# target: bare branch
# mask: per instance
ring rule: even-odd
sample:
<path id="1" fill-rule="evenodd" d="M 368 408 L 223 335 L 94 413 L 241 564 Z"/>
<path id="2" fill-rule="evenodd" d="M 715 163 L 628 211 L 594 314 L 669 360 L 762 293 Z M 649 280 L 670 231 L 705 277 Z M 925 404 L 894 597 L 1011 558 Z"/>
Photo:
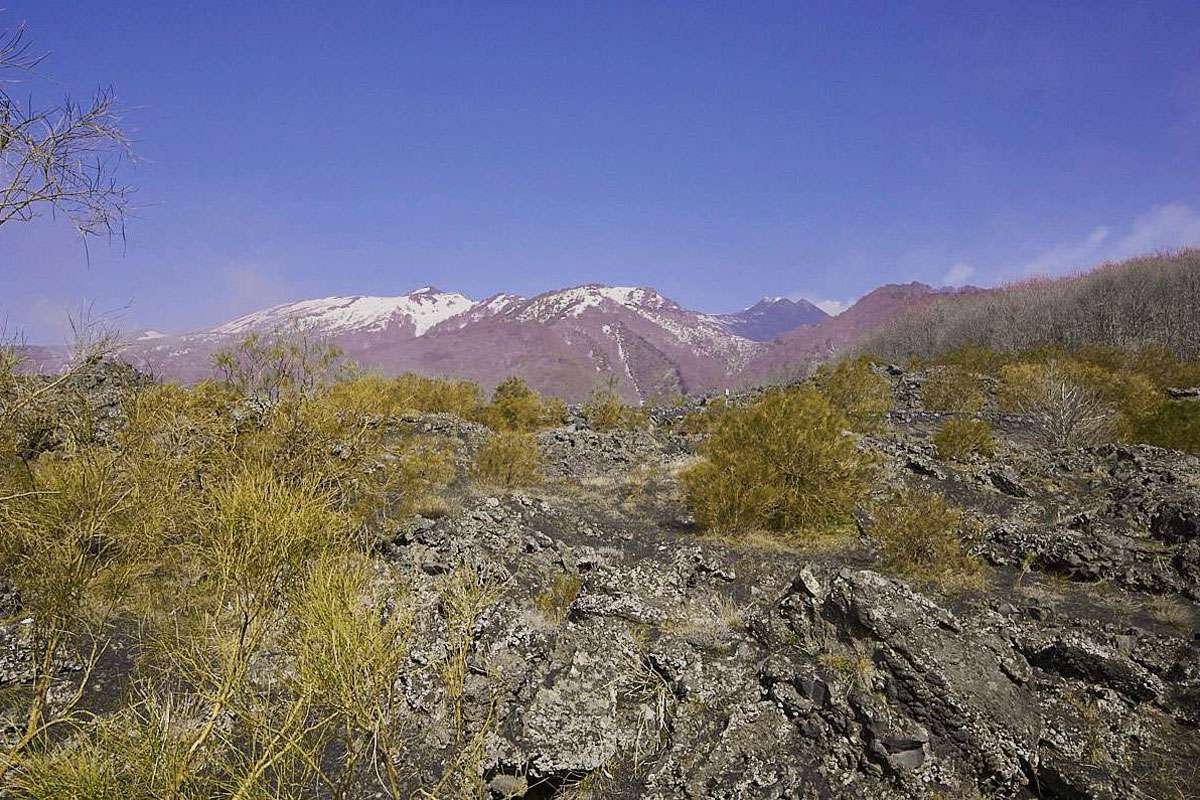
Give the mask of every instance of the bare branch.
<path id="1" fill-rule="evenodd" d="M 125 217 L 129 211 L 132 189 L 115 178 L 121 164 L 132 159 L 129 139 L 122 128 L 117 102 L 112 88 L 100 88 L 86 104 L 67 97 L 58 105 L 35 107 L 31 99 L 20 103 L 4 86 L 15 81 L 5 76 L 15 72 L 28 72 L 36 68 L 45 57 L 33 54 L 22 26 L 10 32 L 0 32 L 0 226 L 12 221 L 29 221 L 44 213 L 65 216 L 83 237 L 102 234 L 123 237 Z"/>

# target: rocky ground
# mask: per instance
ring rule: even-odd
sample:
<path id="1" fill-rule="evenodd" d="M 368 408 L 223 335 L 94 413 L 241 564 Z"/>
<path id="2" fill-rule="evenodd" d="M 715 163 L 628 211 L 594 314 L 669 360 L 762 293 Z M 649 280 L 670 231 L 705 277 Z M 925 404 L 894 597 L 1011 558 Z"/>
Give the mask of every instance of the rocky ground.
<path id="1" fill-rule="evenodd" d="M 564 797 L 582 783 L 604 797 L 689 798 L 978 797 L 1177 798 L 1200 797 L 1200 641 L 1196 603 L 1200 598 L 1200 459 L 1154 448 L 1110 445 L 1049 454 L 1024 440 L 1019 418 L 990 415 L 1002 439 L 997 457 L 950 464 L 936 459 L 929 438 L 940 418 L 905 401 L 906 376 L 893 376 L 901 402 L 884 433 L 864 443 L 884 456 L 878 493 L 915 484 L 943 493 L 980 521 L 978 552 L 989 566 L 979 584 L 947 591 L 882 575 L 866 538 L 851 537 L 810 549 L 712 540 L 693 529 L 675 477 L 697 442 L 661 426 L 653 432 L 599 433 L 576 425 L 540 435 L 550 480 L 539 491 L 501 495 L 461 483 L 452 514 L 405 525 L 387 548 L 387 558 L 435 575 L 465 563 L 483 566 L 504 586 L 503 597 L 478 623 L 471 665 L 476 718 L 495 720 L 484 760 L 495 796 Z M 487 434 L 459 425 L 465 454 Z"/>
<path id="2" fill-rule="evenodd" d="M 862 516 L 859 531 L 809 548 L 712 539 L 693 527 L 676 475 L 693 457 L 698 438 L 673 431 L 666 411 L 649 432 L 599 433 L 576 423 L 539 434 L 548 480 L 536 490 L 500 493 L 466 479 L 472 453 L 490 434 L 480 427 L 438 414 L 409 419 L 405 425 L 452 438 L 462 468 L 444 507 L 391 530 L 379 553 L 398 574 L 413 575 L 420 592 L 464 567 L 485 578 L 494 598 L 473 623 L 465 645 L 467 673 L 458 712 L 479 743 L 476 756 L 492 797 L 717 798 L 1200 798 L 1200 458 L 1154 448 L 1110 445 L 1059 452 L 1041 451 L 1023 437 L 1020 419 L 990 414 L 1001 441 L 996 457 L 953 464 L 936 459 L 929 439 L 941 416 L 920 410 L 911 391 L 919 376 L 893 374 L 900 403 L 884 432 L 862 443 L 881 454 L 880 497 L 904 484 L 940 491 L 978 520 L 976 550 L 988 566 L 979 580 L 951 589 L 913 583 L 883 574 L 867 538 L 870 519 Z M 414 679 L 404 690 L 410 709 L 427 721 L 416 759 L 435 763 L 456 749 L 444 687 Z M 419 662 L 456 645 L 447 629 L 412 654 Z M 15 674 L 0 637 L 0 684 Z"/>

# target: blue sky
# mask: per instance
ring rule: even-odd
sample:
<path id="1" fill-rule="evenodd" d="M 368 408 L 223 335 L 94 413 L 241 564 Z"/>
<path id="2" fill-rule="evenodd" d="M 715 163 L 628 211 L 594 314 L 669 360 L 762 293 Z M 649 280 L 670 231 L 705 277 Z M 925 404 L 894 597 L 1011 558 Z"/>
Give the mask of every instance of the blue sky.
<path id="1" fill-rule="evenodd" d="M 651 3 L 137 2 L 130 0 L 6 0 L 0 27 L 26 21 L 31 38 L 50 55 L 39 77 L 11 90 L 47 100 L 111 83 L 123 99 L 141 163 L 128 173 L 141 207 L 124 244 L 92 243 L 90 265 L 67 226 L 51 220 L 0 227 L 0 313 L 36 341 L 59 337 L 64 311 L 92 301 L 99 310 L 124 308 L 124 326 L 187 330 L 283 300 L 342 293 L 397 294 L 429 283 L 480 298 L 500 289 L 528 294 L 581 282 L 650 284 L 691 308 L 727 312 L 771 294 L 847 301 L 886 281 L 995 284 L 1032 274 L 1059 273 L 1150 250 L 1200 243 L 1200 9 L 1194 2 Z"/>

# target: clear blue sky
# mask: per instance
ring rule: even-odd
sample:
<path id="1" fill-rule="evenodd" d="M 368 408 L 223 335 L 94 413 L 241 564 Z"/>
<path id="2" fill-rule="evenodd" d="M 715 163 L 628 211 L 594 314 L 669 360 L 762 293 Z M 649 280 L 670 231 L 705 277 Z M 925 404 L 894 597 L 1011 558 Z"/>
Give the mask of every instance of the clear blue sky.
<path id="1" fill-rule="evenodd" d="M 126 0 L 5 0 L 0 25 L 26 21 L 32 39 L 51 54 L 40 78 L 15 89 L 41 99 L 112 83 L 126 105 L 142 163 L 129 174 L 142 206 L 123 246 L 93 243 L 90 266 L 66 225 L 49 221 L 0 227 L 0 314 L 38 339 L 55 338 L 63 310 L 90 299 L 102 310 L 129 304 L 125 326 L 186 330 L 282 300 L 339 293 L 396 294 L 427 283 L 481 297 L 500 289 L 527 293 L 583 282 L 650 284 L 692 308 L 725 312 L 772 294 L 844 301 L 891 281 L 992 284 L 1037 272 L 1062 272 L 1108 258 L 1200 241 L 1200 2 L 629 3 L 157 2 Z"/>

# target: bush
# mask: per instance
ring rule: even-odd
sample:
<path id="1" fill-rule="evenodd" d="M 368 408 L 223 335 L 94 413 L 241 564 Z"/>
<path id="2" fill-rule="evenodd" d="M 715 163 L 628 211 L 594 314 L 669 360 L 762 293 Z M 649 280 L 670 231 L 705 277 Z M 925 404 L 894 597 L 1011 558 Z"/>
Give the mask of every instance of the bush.
<path id="1" fill-rule="evenodd" d="M 1006 364 L 1011 362 L 1010 354 L 998 352 L 985 347 L 970 345 L 964 345 L 927 358 L 914 359 L 914 368 L 919 369 L 937 365 L 953 367 L 964 372 L 980 375 L 994 375 Z"/>
<path id="2" fill-rule="evenodd" d="M 479 409 L 475 416 L 477 420 L 497 431 L 534 432 L 561 424 L 565 418 L 566 408 L 562 401 L 554 398 L 543 398 L 531 389 L 522 378 L 515 376 L 504 379 L 494 390 L 489 404 Z"/>
<path id="3" fill-rule="evenodd" d="M 923 404 L 927 410 L 944 411 L 964 413 L 975 413 L 983 409 L 987 401 L 978 376 L 956 366 L 945 366 L 934 370 L 928 375 L 921 391 Z"/>
<path id="4" fill-rule="evenodd" d="M 536 439 L 532 434 L 510 431 L 506 431 L 497 434 L 488 439 L 475 457 L 473 472 L 478 479 L 487 483 L 508 488 L 536 485 L 541 479 L 540 463 L 541 458 Z"/>
<path id="5" fill-rule="evenodd" d="M 687 414 L 678 423 L 678 428 L 682 433 L 693 434 L 702 434 L 707 433 L 713 429 L 719 419 L 733 407 L 726 397 L 719 396 L 708 399 L 704 406 L 700 409 Z"/>
<path id="6" fill-rule="evenodd" d="M 1028 416 L 1033 426 L 1035 436 L 1045 447 L 1056 448 L 1093 444 L 1111 438 L 1116 428 L 1117 414 L 1113 407 L 1103 401 L 1096 391 L 1071 379 L 1069 372 L 1054 361 L 1045 364 L 1031 363 L 1008 365 L 1001 370 L 1000 396 L 1003 407 Z"/>
<path id="7" fill-rule="evenodd" d="M 1191 453 L 1200 454 L 1200 401 L 1168 401 L 1160 406 L 1154 414 L 1141 420 L 1134 432 L 1134 440 L 1152 445 Z"/>
<path id="8" fill-rule="evenodd" d="M 990 456 L 994 451 L 994 442 L 990 426 L 985 421 L 975 418 L 954 418 L 946 421 L 935 434 L 933 441 L 937 449 L 939 457 L 943 459 L 959 459 L 975 454 Z"/>
<path id="9" fill-rule="evenodd" d="M 478 385 L 470 381 L 428 377 L 407 373 L 394 378 L 372 375 L 362 376 L 336 382 L 325 389 L 329 402 L 346 411 L 363 415 L 375 415 L 393 418 L 405 413 L 448 413 L 467 420 L 477 413 L 482 404 L 482 393 Z"/>
<path id="10" fill-rule="evenodd" d="M 266 334 L 255 332 L 249 334 L 236 344 L 218 351 L 212 356 L 212 364 L 228 386 L 242 395 L 276 400 L 290 393 L 308 393 L 336 378 L 342 369 L 342 351 L 325 337 L 297 324 L 278 328 Z"/>
<path id="11" fill-rule="evenodd" d="M 480 794 L 476 754 L 494 723 L 467 724 L 459 707 L 446 767 L 414 776 L 404 770 L 423 723 L 403 710 L 398 674 L 411 670 L 445 682 L 451 705 L 459 706 L 479 615 L 492 590 L 443 597 L 452 637 L 451 670 L 443 659 L 415 666 L 407 649 L 415 630 L 413 594 L 372 552 L 374 524 L 422 504 L 453 475 L 453 462 L 438 440 L 400 433 L 378 422 L 380 404 L 412 405 L 397 397 L 397 382 L 374 378 L 340 386 L 272 374 L 249 400 L 234 381 L 138 388 L 123 398 L 125 424 L 103 439 L 86 433 L 97 428 L 93 405 L 65 380 L 9 377 L 0 362 L 0 441 L 8 449 L 0 477 L 0 573 L 19 592 L 22 617 L 29 616 L 28 649 L 20 654 L 18 689 L 2 703 L 12 729 L 0 755 L 0 795 L 19 797 L 286 797 L 320 784 L 337 794 L 449 796 L 450 780 Z M 58 440 L 23 459 L 14 454 L 20 411 L 42 418 L 63 407 L 67 395 L 73 417 Z M 118 710 L 93 716 L 99 660 L 115 649 L 133 654 Z M 420 380 L 421 387 L 445 389 L 437 398 L 471 397 L 458 383 Z"/>
<path id="12" fill-rule="evenodd" d="M 835 366 L 820 365 L 812 377 L 813 383 L 833 407 L 845 417 L 852 429 L 862 432 L 877 430 L 892 405 L 892 388 L 888 380 L 872 371 L 870 362 L 863 358 L 841 362 Z"/>
<path id="13" fill-rule="evenodd" d="M 848 422 L 820 392 L 809 388 L 769 393 L 750 406 L 727 411 L 716 419 L 710 436 L 700 450 L 705 459 L 683 473 L 682 482 L 698 520 L 705 528 L 727 531 L 768 530 L 791 537 L 799 532 L 845 521 L 866 488 L 870 472 L 868 456 L 858 451 L 854 438 L 844 433 Z"/>
<path id="14" fill-rule="evenodd" d="M 869 535 L 877 545 L 885 568 L 902 575 L 919 578 L 942 580 L 977 572 L 979 564 L 965 553 L 964 540 L 967 526 L 962 512 L 936 493 L 918 490 L 906 490 L 876 507 Z"/>
<path id="15" fill-rule="evenodd" d="M 483 392 L 479 385 L 469 380 L 426 377 L 410 373 L 406 373 L 393 379 L 393 389 L 398 398 L 398 404 L 401 408 L 426 413 L 449 413 L 464 419 L 470 419 L 483 404 Z"/>
<path id="16" fill-rule="evenodd" d="M 623 402 L 612 385 L 595 389 L 591 392 L 587 401 L 583 406 L 581 413 L 583 417 L 592 428 L 598 431 L 629 430 L 644 429 L 648 426 L 648 418 L 644 410 L 632 407 Z"/>
<path id="17" fill-rule="evenodd" d="M 1087 345 L 1070 354 L 1073 360 L 1101 368 L 1112 373 L 1127 372 L 1136 373 L 1144 377 L 1157 389 L 1200 385 L 1200 364 L 1183 362 L 1163 346 L 1151 343 L 1131 350 L 1105 345 Z"/>
<path id="18" fill-rule="evenodd" d="M 1060 364 L 1067 379 L 1091 391 L 1114 411 L 1115 417 L 1112 422 L 1112 437 L 1120 441 L 1129 441 L 1139 421 L 1154 414 L 1163 401 L 1163 397 L 1147 376 L 1124 369 L 1113 371 L 1098 365 L 1069 360 Z"/>

